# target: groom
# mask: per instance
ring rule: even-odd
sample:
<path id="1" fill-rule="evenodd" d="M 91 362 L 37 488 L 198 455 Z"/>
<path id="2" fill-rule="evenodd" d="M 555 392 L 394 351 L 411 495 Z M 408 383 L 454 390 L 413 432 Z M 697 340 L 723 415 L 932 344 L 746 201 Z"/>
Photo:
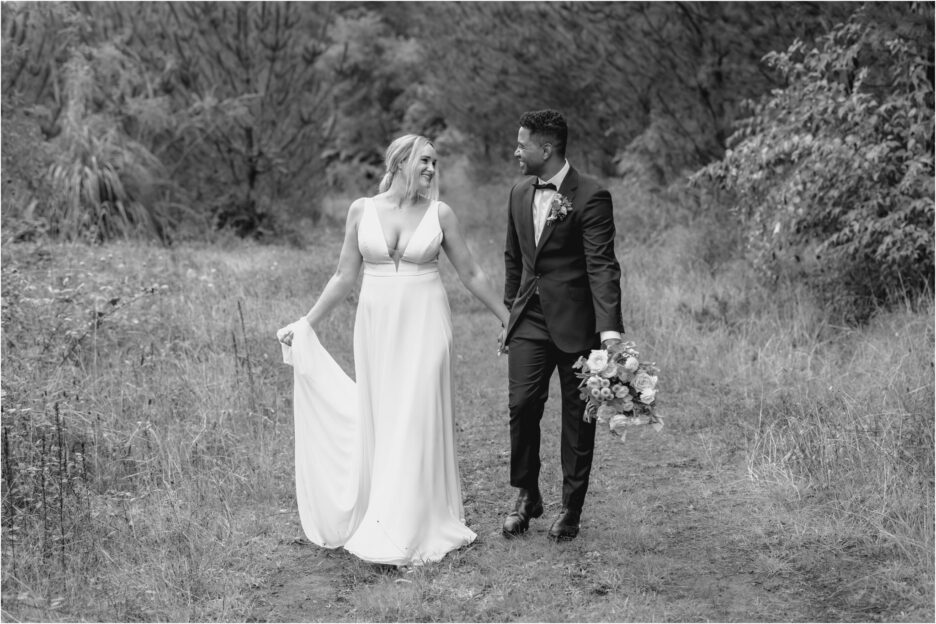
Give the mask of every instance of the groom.
<path id="1" fill-rule="evenodd" d="M 620 340 L 623 329 L 621 310 L 620 267 L 614 252 L 615 231 L 611 195 L 594 180 L 571 168 L 565 157 L 568 130 L 564 117 L 554 110 L 528 112 L 521 115 L 516 152 L 522 174 L 529 176 L 511 189 L 505 255 L 505 303 L 512 313 L 502 339 L 509 355 L 509 407 L 511 450 L 510 483 L 520 489 L 514 510 L 505 520 L 502 534 L 511 538 L 527 531 L 531 519 L 543 515 L 543 502 L 539 489 L 540 455 L 540 425 L 553 371 L 558 368 L 562 398 L 561 461 L 563 477 L 562 508 L 547 534 L 553 540 L 571 540 L 577 536 L 593 458 L 595 424 L 583 421 L 585 403 L 580 397 L 573 362 L 599 345 Z"/>

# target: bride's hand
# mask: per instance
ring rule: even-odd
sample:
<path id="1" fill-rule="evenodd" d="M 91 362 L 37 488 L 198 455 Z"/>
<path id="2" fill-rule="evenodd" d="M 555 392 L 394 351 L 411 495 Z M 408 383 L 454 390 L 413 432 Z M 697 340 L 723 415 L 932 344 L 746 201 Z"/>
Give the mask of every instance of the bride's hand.
<path id="1" fill-rule="evenodd" d="M 291 324 L 277 331 L 277 339 L 282 343 L 290 347 L 294 336 L 293 324 Z"/>
<path id="2" fill-rule="evenodd" d="M 498 343 L 497 350 L 497 356 L 503 355 L 509 353 L 509 349 L 506 343 L 506 328 L 502 328 L 502 329 L 498 336 L 497 343 Z"/>

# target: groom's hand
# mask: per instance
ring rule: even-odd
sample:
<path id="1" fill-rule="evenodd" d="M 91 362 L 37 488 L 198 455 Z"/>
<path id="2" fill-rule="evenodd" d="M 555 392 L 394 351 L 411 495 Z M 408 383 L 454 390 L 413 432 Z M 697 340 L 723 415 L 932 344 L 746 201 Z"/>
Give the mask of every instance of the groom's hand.
<path id="1" fill-rule="evenodd" d="M 611 346 L 619 344 L 623 341 L 619 338 L 609 338 L 602 341 L 601 344 L 603 350 L 608 350 Z"/>

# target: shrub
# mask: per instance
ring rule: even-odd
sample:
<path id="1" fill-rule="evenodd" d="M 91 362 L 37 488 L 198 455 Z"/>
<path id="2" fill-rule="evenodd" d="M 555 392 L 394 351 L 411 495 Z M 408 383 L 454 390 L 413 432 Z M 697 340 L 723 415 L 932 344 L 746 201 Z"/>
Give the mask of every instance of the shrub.
<path id="1" fill-rule="evenodd" d="M 52 144 L 44 140 L 39 126 L 31 116 L 4 102 L 2 109 L 2 130 L 0 134 L 0 151 L 3 189 L 0 201 L 0 229 L 3 243 L 18 241 L 39 240 L 45 235 L 48 225 L 41 215 L 42 207 L 47 206 L 52 192 L 45 180 L 45 174 L 58 156 Z"/>
<path id="2" fill-rule="evenodd" d="M 170 223 L 154 193 L 161 183 L 162 164 L 149 150 L 120 131 L 116 120 L 106 113 L 97 113 L 91 110 L 98 80 L 89 57 L 100 61 L 103 56 L 117 54 L 113 48 L 106 46 L 98 50 L 77 50 L 65 67 L 65 81 L 67 102 L 58 156 L 49 173 L 56 192 L 46 215 L 53 233 L 68 239 L 82 237 L 95 242 L 133 235 L 154 236 L 166 242 Z"/>
<path id="3" fill-rule="evenodd" d="M 166 241 L 166 222 L 151 206 L 144 205 L 131 189 L 153 185 L 152 172 L 160 164 L 145 148 L 121 136 L 112 128 L 97 136 L 87 127 L 76 132 L 66 135 L 64 148 L 57 163 L 52 166 L 50 174 L 57 193 L 48 215 L 54 232 L 68 239 L 82 237 L 97 242 L 138 234 L 151 234 Z"/>
<path id="4" fill-rule="evenodd" d="M 796 41 L 787 51 L 770 53 L 765 61 L 785 78 L 788 85 L 753 105 L 753 114 L 741 123 L 723 160 L 709 165 L 694 178 L 710 180 L 733 193 L 747 228 L 748 250 L 755 265 L 771 278 L 792 277 L 791 266 L 823 295 L 826 303 L 852 320 L 864 320 L 876 306 L 902 300 L 903 296 L 928 290 L 933 282 L 934 159 L 933 96 L 933 13 L 931 5 L 923 5 L 908 14 L 903 6 L 864 5 L 847 23 L 836 26 L 811 49 Z"/>

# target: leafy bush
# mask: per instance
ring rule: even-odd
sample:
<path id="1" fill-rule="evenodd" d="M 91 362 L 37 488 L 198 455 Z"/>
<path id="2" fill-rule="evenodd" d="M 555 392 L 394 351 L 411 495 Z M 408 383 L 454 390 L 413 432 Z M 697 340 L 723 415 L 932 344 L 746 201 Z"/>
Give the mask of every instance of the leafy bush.
<path id="1" fill-rule="evenodd" d="M 281 215 L 314 216 L 324 186 L 337 182 L 332 167 L 352 169 L 348 186 L 373 188 L 373 162 L 380 166 L 382 151 L 412 103 L 421 99 L 415 90 L 422 62 L 419 49 L 411 38 L 400 37 L 383 22 L 380 12 L 346 3 L 77 3 L 20 3 L 3 6 L 3 103 L 31 110 L 46 139 L 55 144 L 59 161 L 54 171 L 55 202 L 37 201 L 40 216 L 52 222 L 42 233 L 99 240 L 135 234 L 171 232 L 175 240 L 221 228 L 242 236 L 269 237 Z M 17 222 L 18 238 L 38 236 L 31 213 Z"/>
<path id="2" fill-rule="evenodd" d="M 53 231 L 67 239 L 79 237 L 95 242 L 138 234 L 149 234 L 167 241 L 167 220 L 151 205 L 144 205 L 134 191 L 153 184 L 152 172 L 160 167 L 159 163 L 144 147 L 120 136 L 112 127 L 96 137 L 88 127 L 64 136 L 65 146 L 58 161 L 51 169 L 51 178 L 58 193 L 48 215 Z"/>
<path id="3" fill-rule="evenodd" d="M 96 242 L 134 235 L 152 236 L 167 242 L 170 219 L 156 193 L 160 186 L 165 185 L 162 163 L 144 145 L 130 138 L 121 128 L 120 115 L 101 105 L 116 61 L 130 60 L 112 45 L 95 48 L 77 46 L 63 69 L 66 101 L 57 159 L 49 171 L 55 193 L 46 214 L 53 233 L 68 239 L 80 237 Z M 131 75 L 132 66 L 121 68 L 121 76 Z"/>
<path id="4" fill-rule="evenodd" d="M 724 159 L 705 168 L 695 179 L 710 179 L 734 194 L 747 227 L 749 252 L 756 266 L 772 278 L 804 277 L 822 294 L 827 304 L 851 320 L 863 321 L 874 308 L 933 287 L 934 158 L 933 97 L 933 6 L 923 5 L 910 16 L 903 7 L 863 5 L 847 23 L 837 25 L 811 49 L 796 41 L 787 51 L 770 53 L 765 60 L 785 78 L 788 84 L 753 106 L 753 115 L 741 124 Z"/>
<path id="5" fill-rule="evenodd" d="M 41 207 L 48 204 L 52 192 L 43 178 L 58 155 L 52 144 L 44 140 L 39 126 L 31 116 L 4 102 L 2 108 L 2 115 L 0 135 L 0 168 L 3 172 L 3 190 L 0 199 L 0 227 L 3 242 L 38 240 L 46 234 L 48 225 L 41 215 Z"/>

